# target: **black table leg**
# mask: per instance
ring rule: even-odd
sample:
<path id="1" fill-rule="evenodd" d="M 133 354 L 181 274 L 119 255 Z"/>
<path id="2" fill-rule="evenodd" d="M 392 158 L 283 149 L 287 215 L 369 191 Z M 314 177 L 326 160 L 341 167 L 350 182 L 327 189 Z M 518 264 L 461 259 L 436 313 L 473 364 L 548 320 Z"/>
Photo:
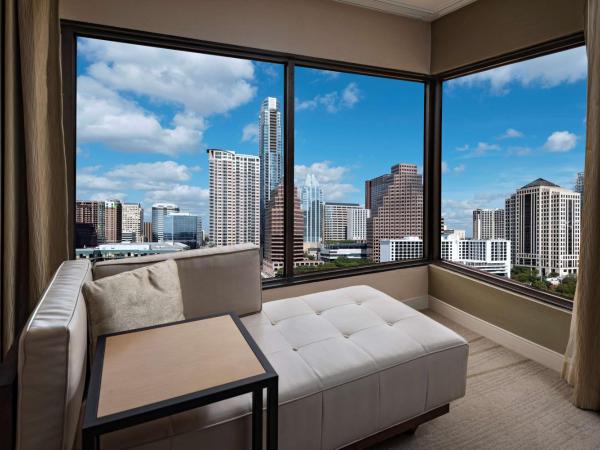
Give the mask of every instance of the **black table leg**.
<path id="1" fill-rule="evenodd" d="M 257 389 L 252 392 L 252 446 L 253 450 L 262 450 L 262 442 L 263 428 L 262 424 L 263 412 L 263 388 Z"/>
<path id="2" fill-rule="evenodd" d="M 278 446 L 278 377 L 275 377 L 269 384 L 267 388 L 267 450 L 277 450 Z"/>

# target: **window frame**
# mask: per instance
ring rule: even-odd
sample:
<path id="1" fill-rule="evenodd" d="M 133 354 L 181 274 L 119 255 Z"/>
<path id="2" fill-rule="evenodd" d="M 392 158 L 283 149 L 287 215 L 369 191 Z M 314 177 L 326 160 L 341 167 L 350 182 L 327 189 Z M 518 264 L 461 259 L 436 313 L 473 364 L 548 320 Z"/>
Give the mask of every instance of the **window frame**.
<path id="1" fill-rule="evenodd" d="M 442 95 L 443 83 L 455 78 L 585 45 L 583 31 L 432 75 L 286 53 L 121 28 L 62 19 L 60 23 L 63 84 L 63 123 L 69 177 L 69 216 L 74 224 L 76 159 L 76 37 L 86 37 L 176 50 L 196 52 L 282 64 L 284 68 L 284 209 L 284 273 L 282 277 L 262 280 L 263 290 L 346 277 L 428 265 L 432 264 L 515 293 L 567 310 L 572 310 L 572 302 L 555 294 L 544 292 L 523 284 L 441 259 L 441 225 Z M 295 112 L 294 79 L 296 66 L 417 82 L 424 84 L 423 193 L 423 257 L 417 260 L 377 263 L 354 268 L 336 269 L 293 275 L 293 249 L 294 149 L 294 116 Z M 75 239 L 74 225 L 69 230 L 73 244 Z M 75 257 L 74 246 L 71 257 Z"/>

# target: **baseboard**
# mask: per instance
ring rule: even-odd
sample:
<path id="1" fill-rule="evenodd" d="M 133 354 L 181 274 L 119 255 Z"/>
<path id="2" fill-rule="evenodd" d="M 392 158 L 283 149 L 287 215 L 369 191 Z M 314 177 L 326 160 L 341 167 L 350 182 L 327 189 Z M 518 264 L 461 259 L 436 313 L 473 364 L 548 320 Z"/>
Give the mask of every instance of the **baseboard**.
<path id="1" fill-rule="evenodd" d="M 563 355 L 501 328 L 446 303 L 432 296 L 429 296 L 429 308 L 434 311 L 455 322 L 485 337 L 498 344 L 524 356 L 544 366 L 560 373 L 563 363 Z"/>
<path id="2" fill-rule="evenodd" d="M 401 300 L 401 301 L 414 309 L 419 310 L 424 310 L 429 308 L 429 297 L 430 296 L 426 295 L 424 296 L 414 297 L 409 299 Z"/>

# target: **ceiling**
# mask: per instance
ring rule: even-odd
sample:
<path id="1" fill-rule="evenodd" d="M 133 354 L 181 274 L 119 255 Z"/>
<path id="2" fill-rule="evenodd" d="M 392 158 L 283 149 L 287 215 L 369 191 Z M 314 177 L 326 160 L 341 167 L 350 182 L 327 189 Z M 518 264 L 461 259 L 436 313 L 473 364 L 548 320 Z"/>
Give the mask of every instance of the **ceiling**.
<path id="1" fill-rule="evenodd" d="M 334 0 L 336 1 L 357 6 L 403 16 L 420 19 L 426 21 L 432 21 L 440 17 L 474 2 L 475 0 Z"/>

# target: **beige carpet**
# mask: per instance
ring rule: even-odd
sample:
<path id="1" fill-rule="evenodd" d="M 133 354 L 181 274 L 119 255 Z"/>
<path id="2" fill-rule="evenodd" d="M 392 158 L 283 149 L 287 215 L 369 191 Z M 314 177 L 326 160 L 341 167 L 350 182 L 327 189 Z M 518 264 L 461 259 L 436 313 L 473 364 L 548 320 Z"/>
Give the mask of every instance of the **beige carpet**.
<path id="1" fill-rule="evenodd" d="M 466 396 L 452 404 L 449 413 L 419 427 L 414 436 L 405 435 L 392 439 L 373 448 L 378 450 L 391 449 L 547 449 L 587 449 L 600 448 L 600 414 L 577 409 L 568 401 L 572 390 L 560 378 L 557 373 L 502 347 L 435 313 L 426 311 L 429 316 L 459 333 L 469 341 L 470 350 Z"/>

